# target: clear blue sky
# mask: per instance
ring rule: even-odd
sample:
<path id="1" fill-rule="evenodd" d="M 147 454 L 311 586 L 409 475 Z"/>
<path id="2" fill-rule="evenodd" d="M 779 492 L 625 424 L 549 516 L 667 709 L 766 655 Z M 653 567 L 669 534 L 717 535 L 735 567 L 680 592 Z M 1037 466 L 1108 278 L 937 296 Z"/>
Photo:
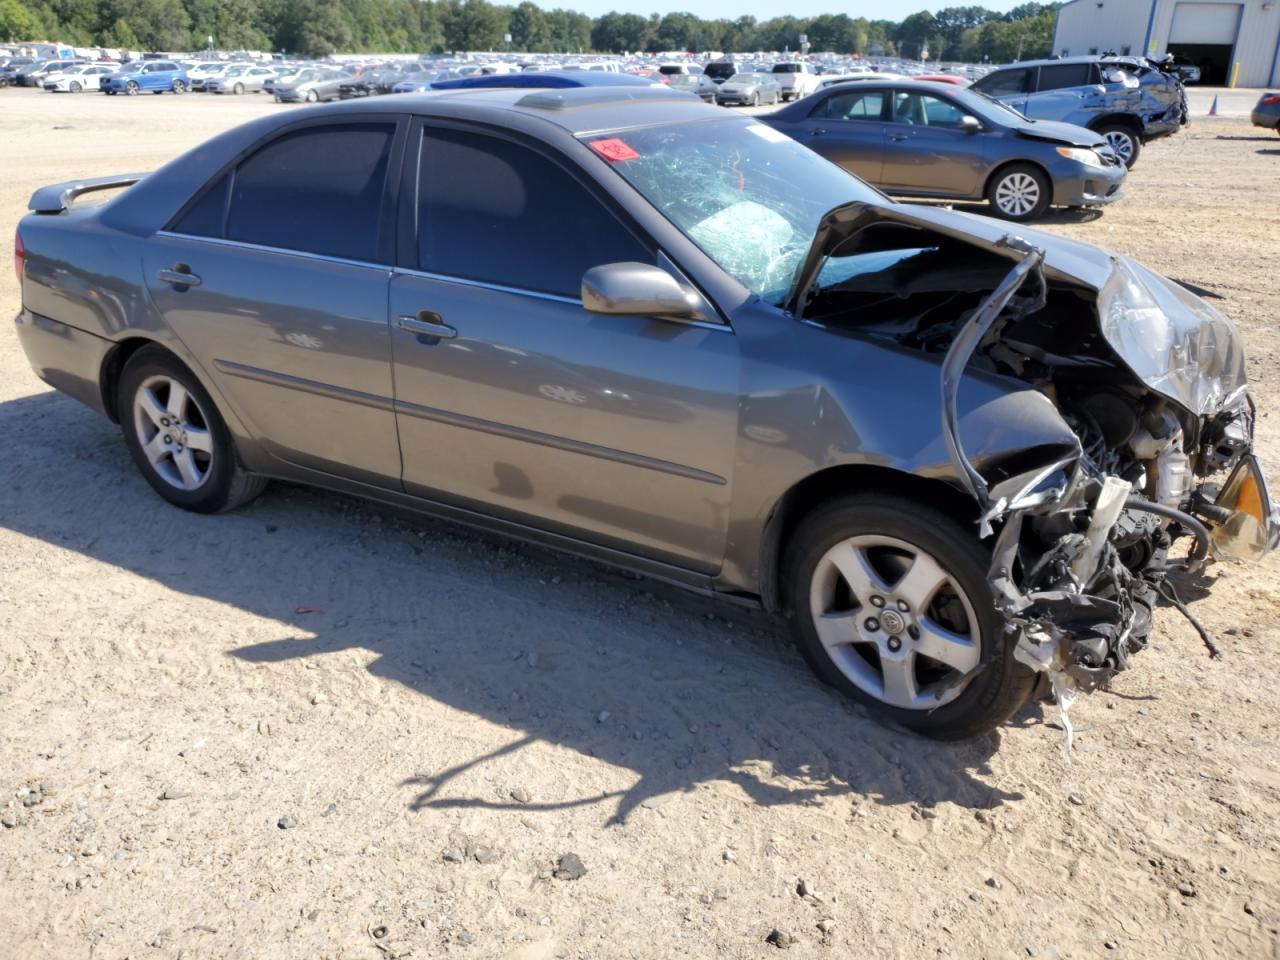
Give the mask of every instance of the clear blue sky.
<path id="1" fill-rule="evenodd" d="M 899 20 L 924 8 L 934 12 L 944 7 L 969 5 L 970 0 L 950 0 L 940 3 L 917 3 L 910 0 L 868 0 L 847 4 L 808 0 L 780 3 L 775 0 L 741 0 L 729 4 L 721 0 L 544 0 L 539 4 L 545 8 L 561 7 L 576 10 L 594 17 L 612 11 L 645 15 L 653 13 L 688 12 L 706 19 L 728 18 L 733 19 L 749 14 L 762 21 L 778 16 L 812 17 L 826 13 L 844 13 L 854 18 Z M 999 11 L 1006 11 L 1018 5 L 1023 0 L 979 0 L 975 4 Z M 502 0 L 513 5 L 517 0 Z"/>

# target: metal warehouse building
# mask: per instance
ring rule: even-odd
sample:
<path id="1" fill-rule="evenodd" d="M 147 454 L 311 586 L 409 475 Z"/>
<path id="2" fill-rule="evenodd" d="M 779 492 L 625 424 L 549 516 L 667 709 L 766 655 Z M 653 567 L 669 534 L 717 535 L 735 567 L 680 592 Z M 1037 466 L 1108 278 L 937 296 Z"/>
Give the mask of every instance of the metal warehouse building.
<path id="1" fill-rule="evenodd" d="M 1280 0 L 1126 0 L 1070 0 L 1059 9 L 1054 45 L 1055 52 L 1062 56 L 1091 54 L 1111 50 L 1124 54 L 1156 56 L 1168 52 L 1179 54 L 1202 68 L 1202 83 L 1255 87 L 1280 85 Z"/>

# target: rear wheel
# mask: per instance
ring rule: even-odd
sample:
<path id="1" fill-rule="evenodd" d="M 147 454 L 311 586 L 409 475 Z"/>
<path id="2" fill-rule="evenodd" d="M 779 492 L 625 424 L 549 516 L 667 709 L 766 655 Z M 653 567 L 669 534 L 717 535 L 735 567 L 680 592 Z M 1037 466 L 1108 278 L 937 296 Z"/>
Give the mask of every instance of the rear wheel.
<path id="1" fill-rule="evenodd" d="M 1051 181 L 1041 169 L 1030 164 L 1014 164 L 998 172 L 989 183 L 986 197 L 1001 217 L 1015 221 L 1027 221 L 1043 215 L 1050 205 L 1052 197 Z"/>
<path id="2" fill-rule="evenodd" d="M 1101 134 L 1118 158 L 1125 164 L 1126 168 L 1132 168 L 1136 163 L 1140 153 L 1142 144 L 1139 136 L 1128 127 L 1122 124 L 1105 124 L 1097 129 L 1097 133 Z"/>
<path id="3" fill-rule="evenodd" d="M 985 578 L 991 558 L 973 531 L 940 512 L 905 498 L 870 493 L 839 499 L 818 508 L 801 523 L 789 543 L 783 572 L 787 609 L 800 650 L 819 677 L 867 706 L 875 715 L 938 739 L 960 739 L 984 733 L 1005 721 L 1026 700 L 1034 684 L 1034 674 L 1013 660 L 1010 640 Z"/>
<path id="4" fill-rule="evenodd" d="M 186 86 L 183 81 L 179 79 L 175 79 L 172 84 L 171 88 L 173 93 L 180 95 L 186 92 Z"/>
<path id="5" fill-rule="evenodd" d="M 257 497 L 267 481 L 246 472 L 239 462 L 230 433 L 206 390 L 188 369 L 162 347 L 148 346 L 136 352 L 126 365 L 120 379 L 117 407 L 125 440 L 136 465 L 155 491 L 174 505 L 197 512 L 213 513 L 231 509 Z"/>

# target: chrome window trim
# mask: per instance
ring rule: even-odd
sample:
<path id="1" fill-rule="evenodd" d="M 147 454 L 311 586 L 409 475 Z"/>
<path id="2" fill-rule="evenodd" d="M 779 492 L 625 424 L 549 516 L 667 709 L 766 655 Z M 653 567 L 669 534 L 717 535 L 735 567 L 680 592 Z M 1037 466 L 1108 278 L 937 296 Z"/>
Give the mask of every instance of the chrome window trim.
<path id="1" fill-rule="evenodd" d="M 154 235 L 175 239 L 200 242 L 229 247 L 291 256 L 320 261 L 380 270 L 391 274 L 393 269 L 390 264 L 344 258 L 310 252 L 270 246 L 221 238 L 185 234 L 176 231 L 158 230 Z"/>
<path id="2" fill-rule="evenodd" d="M 389 278 L 399 275 L 415 277 L 532 298 L 574 306 L 583 307 L 580 299 L 470 279 L 432 273 L 367 261 L 363 261 L 226 239 L 186 234 L 174 231 L 158 230 L 154 235 L 167 238 L 206 243 L 233 248 L 291 256 L 312 260 L 380 270 L 387 272 Z M 680 325 L 728 333 L 734 332 L 728 325 L 708 321 L 692 320 Z"/>

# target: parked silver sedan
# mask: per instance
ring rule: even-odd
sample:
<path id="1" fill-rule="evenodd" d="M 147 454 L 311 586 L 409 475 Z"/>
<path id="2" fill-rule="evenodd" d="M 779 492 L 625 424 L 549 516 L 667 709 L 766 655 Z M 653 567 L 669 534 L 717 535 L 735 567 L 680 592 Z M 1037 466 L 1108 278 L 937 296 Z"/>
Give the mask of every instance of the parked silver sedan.
<path id="1" fill-rule="evenodd" d="M 222 94 L 226 93 L 238 95 L 261 92 L 267 79 L 275 76 L 276 72 L 269 67 L 244 64 L 230 67 L 222 73 L 206 79 L 204 87 L 205 92 Z"/>
<path id="2" fill-rule="evenodd" d="M 783 88 L 771 74 L 751 72 L 740 72 L 734 74 L 715 89 L 715 101 L 722 105 L 732 105 L 759 106 L 763 104 L 776 104 L 780 102 Z"/>
<path id="3" fill-rule="evenodd" d="M 289 80 L 278 80 L 272 86 L 272 92 L 276 102 L 325 102 L 339 99 L 339 90 L 342 83 L 350 79 L 350 75 L 340 70 L 327 68 L 308 68 L 301 71 Z"/>

